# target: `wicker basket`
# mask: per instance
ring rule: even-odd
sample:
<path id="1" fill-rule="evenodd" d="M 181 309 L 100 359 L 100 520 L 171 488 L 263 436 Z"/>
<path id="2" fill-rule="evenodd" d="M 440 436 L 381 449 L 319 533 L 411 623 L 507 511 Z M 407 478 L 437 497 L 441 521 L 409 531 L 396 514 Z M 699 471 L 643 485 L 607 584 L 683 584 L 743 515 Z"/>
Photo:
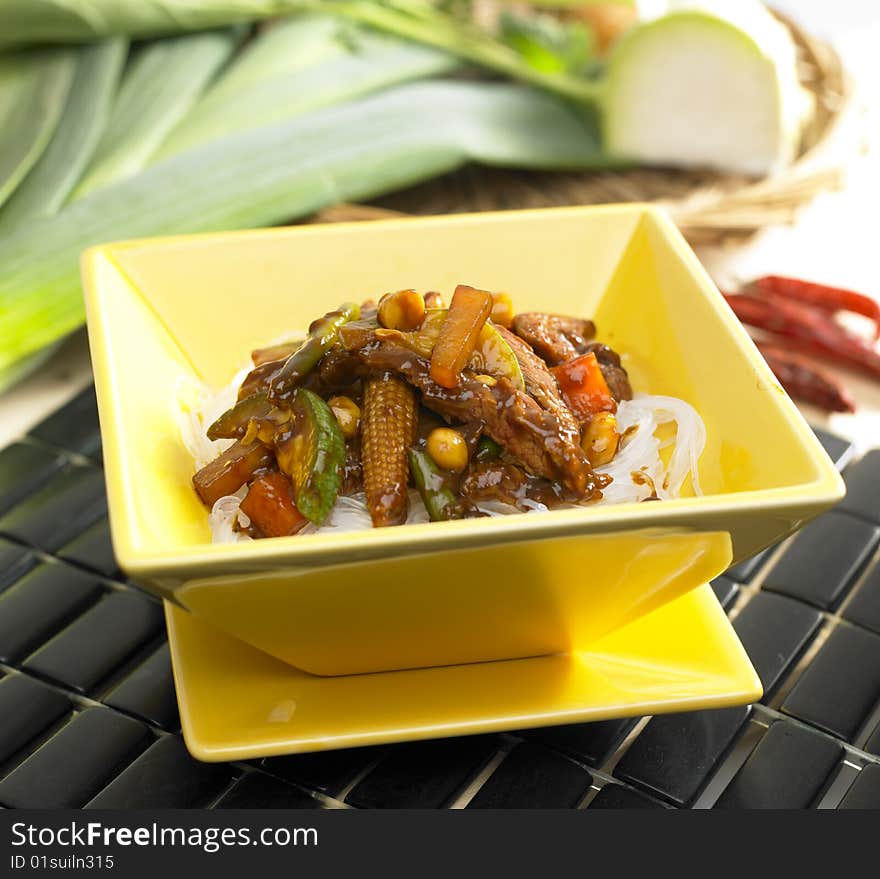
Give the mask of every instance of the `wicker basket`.
<path id="1" fill-rule="evenodd" d="M 656 202 L 666 207 L 689 240 L 696 244 L 718 244 L 750 235 L 764 227 L 792 222 L 798 211 L 820 193 L 841 186 L 848 157 L 856 151 L 852 144 L 840 144 L 843 118 L 852 102 L 852 84 L 835 49 L 810 36 L 789 19 L 778 16 L 789 29 L 798 48 L 800 82 L 815 96 L 813 115 L 805 129 L 798 159 L 786 171 L 762 180 L 714 172 L 655 169 L 586 173 L 530 172 L 470 166 L 418 186 L 394 194 L 369 205 L 340 204 L 323 211 L 314 219 L 323 222 L 377 219 L 404 214 L 431 214 L 636 201 Z"/>

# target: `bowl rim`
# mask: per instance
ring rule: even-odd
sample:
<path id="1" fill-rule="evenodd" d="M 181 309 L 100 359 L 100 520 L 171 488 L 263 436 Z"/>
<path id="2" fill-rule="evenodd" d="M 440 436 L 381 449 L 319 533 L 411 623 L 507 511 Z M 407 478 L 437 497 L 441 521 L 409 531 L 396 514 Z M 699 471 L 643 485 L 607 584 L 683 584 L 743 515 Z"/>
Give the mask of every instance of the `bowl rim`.
<path id="1" fill-rule="evenodd" d="M 392 231 L 400 226 L 465 224 L 558 214 L 630 213 L 650 218 L 684 264 L 742 355 L 767 386 L 780 392 L 774 404 L 793 435 L 808 453 L 818 473 L 814 479 L 796 485 L 673 499 L 660 505 L 629 503 L 548 511 L 541 514 L 401 525 L 394 528 L 273 538 L 269 540 L 223 544 L 207 543 L 167 550 L 138 547 L 132 537 L 133 526 L 128 511 L 124 472 L 117 455 L 106 456 L 105 465 L 112 541 L 120 567 L 130 575 L 157 579 L 202 576 L 293 566 L 312 567 L 406 555 L 418 555 L 512 542 L 625 530 L 692 528 L 695 514 L 706 517 L 709 530 L 726 530 L 718 524 L 724 516 L 749 512 L 824 509 L 845 496 L 844 482 L 799 410 L 778 383 L 749 336 L 668 214 L 656 205 L 635 203 L 604 206 L 584 206 L 458 214 L 372 221 L 367 225 Z M 102 434 L 110 451 L 118 445 L 117 423 L 106 385 L 111 381 L 107 339 L 111 329 L 103 320 L 100 284 L 94 281 L 101 263 L 120 271 L 112 255 L 122 249 L 233 238 L 316 233 L 331 228 L 339 232 L 363 227 L 364 223 L 352 222 L 158 237 L 109 242 L 88 248 L 80 258 Z"/>

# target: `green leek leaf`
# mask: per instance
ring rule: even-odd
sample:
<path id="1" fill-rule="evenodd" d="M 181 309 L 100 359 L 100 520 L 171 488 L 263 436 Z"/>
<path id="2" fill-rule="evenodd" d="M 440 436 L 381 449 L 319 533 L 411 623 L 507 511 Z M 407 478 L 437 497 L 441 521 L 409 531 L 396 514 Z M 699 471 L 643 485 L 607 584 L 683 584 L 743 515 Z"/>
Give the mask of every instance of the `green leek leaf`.
<path id="1" fill-rule="evenodd" d="M 74 73 L 75 53 L 71 50 L 24 50 L 0 57 L 0 206 L 6 201 L 43 153 L 59 121 Z"/>
<path id="2" fill-rule="evenodd" d="M 50 215 L 60 208 L 80 177 L 94 150 L 107 121 L 110 107 L 125 59 L 127 44 L 123 38 L 114 38 L 96 44 L 85 46 L 77 51 L 76 67 L 65 107 L 52 138 L 39 160 L 0 211 L 0 233 L 8 232 L 14 224 L 34 217 Z"/>
<path id="3" fill-rule="evenodd" d="M 213 27 L 220 24 L 259 19 L 296 12 L 313 12 L 333 15 L 450 52 L 464 59 L 577 101 L 591 105 L 597 100 L 598 90 L 593 82 L 565 71 L 540 69 L 527 61 L 522 54 L 474 25 L 468 18 L 448 13 L 436 0 L 149 0 L 67 0 L 59 6 L 58 0 L 6 0 L 0 7 L 0 45 L 34 41 L 79 41 L 111 34 L 150 36 Z"/>
<path id="4" fill-rule="evenodd" d="M 261 19 L 282 14 L 293 5 L 287 0 L 1 0 L 0 5 L 0 46 L 7 46 L 49 42 L 87 42 L 107 36 L 124 34 L 134 37 L 151 37 L 212 28 L 239 22 Z"/>
<path id="5" fill-rule="evenodd" d="M 422 181 L 472 161 L 525 168 L 572 169 L 607 167 L 611 161 L 600 150 L 596 133 L 585 117 L 554 97 L 526 87 L 503 84 L 434 81 L 401 86 L 367 98 L 223 138 L 169 158 L 129 178 L 70 204 L 53 217 L 38 221 L 0 240 L 0 321 L 5 331 L 0 342 L 0 375 L 20 360 L 75 329 L 84 319 L 78 272 L 79 253 L 90 245 L 115 239 L 260 226 L 298 218 L 339 201 L 364 199 Z"/>
<path id="6" fill-rule="evenodd" d="M 33 0 L 3 0 L 0 4 L 0 46 L 48 42 L 81 42 L 118 34 L 145 37 L 211 28 L 234 23 L 274 17 L 299 8 L 298 0 L 148 0 Z M 531 6 L 559 8 L 584 6 L 593 3 L 605 3 L 609 0 L 531 0 Z M 632 6 L 637 0 L 611 0 L 617 4 Z"/>
<path id="7" fill-rule="evenodd" d="M 239 39 L 237 30 L 205 32 L 157 41 L 146 45 L 135 55 L 125 73 L 112 109 L 111 118 L 83 180 L 77 186 L 73 198 L 79 198 L 89 192 L 136 173 L 145 165 L 170 131 L 190 109 L 221 66 L 235 49 Z"/>
<path id="8" fill-rule="evenodd" d="M 212 96 L 195 107 L 169 137 L 155 155 L 156 160 L 220 137 L 284 119 L 291 119 L 300 114 L 351 100 L 404 81 L 453 72 L 461 63 L 452 55 L 429 47 L 373 33 L 360 31 L 352 34 L 353 45 L 349 48 L 342 47 L 342 55 L 314 65 L 230 91 L 226 88 L 218 89 L 224 100 Z M 276 47 L 283 54 L 293 55 L 294 47 L 286 49 L 284 43 L 274 40 Z M 341 26 L 335 21 L 336 31 Z"/>
<path id="9" fill-rule="evenodd" d="M 304 13 L 280 19 L 262 28 L 242 49 L 211 85 L 200 99 L 198 107 L 213 108 L 253 87 L 274 79 L 282 78 L 313 65 L 343 55 L 346 49 L 339 19 L 333 16 Z"/>

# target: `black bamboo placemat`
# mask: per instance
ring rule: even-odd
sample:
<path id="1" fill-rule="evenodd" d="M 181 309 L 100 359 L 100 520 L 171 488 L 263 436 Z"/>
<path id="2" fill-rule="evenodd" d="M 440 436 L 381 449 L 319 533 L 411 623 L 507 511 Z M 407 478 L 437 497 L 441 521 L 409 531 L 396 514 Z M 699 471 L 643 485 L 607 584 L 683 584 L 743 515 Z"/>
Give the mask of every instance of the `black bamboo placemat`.
<path id="1" fill-rule="evenodd" d="M 847 442 L 817 430 L 829 454 L 844 470 L 849 497 L 787 542 L 735 567 L 712 584 L 763 680 L 766 695 L 759 704 L 743 707 L 287 757 L 232 764 L 203 764 L 189 757 L 181 737 L 160 604 L 119 572 L 110 546 L 94 390 L 89 388 L 0 454 L 0 805 L 10 807 L 160 808 L 168 807 L 678 808 L 880 808 L 880 449 L 854 462 Z"/>

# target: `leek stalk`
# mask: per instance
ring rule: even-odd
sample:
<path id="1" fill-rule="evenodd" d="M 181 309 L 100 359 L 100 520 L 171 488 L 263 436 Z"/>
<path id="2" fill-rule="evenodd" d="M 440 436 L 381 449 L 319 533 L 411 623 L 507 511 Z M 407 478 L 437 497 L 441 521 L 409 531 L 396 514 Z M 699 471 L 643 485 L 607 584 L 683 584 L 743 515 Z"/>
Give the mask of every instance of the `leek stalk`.
<path id="1" fill-rule="evenodd" d="M 75 52 L 67 49 L 45 49 L 41 50 L 26 50 L 0 57 L 0 206 L 5 202 L 39 159 L 46 147 L 60 119 L 73 76 L 75 65 Z"/>
<path id="2" fill-rule="evenodd" d="M 7 0 L 0 8 L 0 45 L 42 41 L 79 41 L 115 34 L 124 34 L 142 37 L 215 27 L 220 25 L 306 11 L 338 16 L 447 51 L 464 59 L 575 100 L 593 104 L 598 94 L 598 85 L 593 81 L 563 72 L 541 71 L 531 66 L 518 52 L 477 28 L 445 12 L 429 0 L 257 0 L 215 0 L 208 2 L 193 0 L 153 0 L 149 4 L 138 0 L 68 0 L 61 6 L 54 0 Z"/>
<path id="3" fill-rule="evenodd" d="M 437 81 L 405 85 L 368 98 L 228 136 L 166 159 L 129 178 L 69 204 L 53 217 L 38 221 L 0 240 L 0 322 L 5 329 L 0 344 L 0 387 L 13 364 L 75 329 L 84 319 L 78 272 L 79 253 L 90 245 L 114 239 L 259 226 L 301 217 L 338 201 L 366 199 L 452 170 L 469 161 L 526 168 L 567 169 L 606 167 L 608 163 L 593 129 L 583 116 L 551 96 L 519 85 Z"/>
<path id="4" fill-rule="evenodd" d="M 112 117 L 98 145 L 91 163 L 74 193 L 74 199 L 136 173 L 146 164 L 168 134 L 189 111 L 221 66 L 236 48 L 240 36 L 234 30 L 210 31 L 157 41 L 143 46 L 128 66 L 112 109 Z"/>
<path id="5" fill-rule="evenodd" d="M 114 38 L 80 48 L 77 54 L 76 67 L 65 107 L 51 141 L 38 161 L 0 211 L 0 234 L 8 233 L 13 225 L 34 217 L 50 215 L 60 208 L 79 179 L 94 150 L 106 123 L 125 58 L 127 44 L 123 38 Z"/>
<path id="6" fill-rule="evenodd" d="M 153 159 L 158 160 L 217 138 L 357 98 L 404 81 L 450 73 L 461 65 L 454 56 L 429 47 L 383 35 L 363 32 L 351 37 L 352 46 L 342 47 L 341 54 L 284 75 L 269 77 L 262 81 L 254 81 L 231 92 L 220 83 L 219 91 L 224 99 L 206 96 L 168 137 Z M 237 64 L 233 64 L 230 73 L 234 76 Z M 281 44 L 279 50 L 290 52 Z M 261 49 L 259 38 L 255 48 Z"/>

